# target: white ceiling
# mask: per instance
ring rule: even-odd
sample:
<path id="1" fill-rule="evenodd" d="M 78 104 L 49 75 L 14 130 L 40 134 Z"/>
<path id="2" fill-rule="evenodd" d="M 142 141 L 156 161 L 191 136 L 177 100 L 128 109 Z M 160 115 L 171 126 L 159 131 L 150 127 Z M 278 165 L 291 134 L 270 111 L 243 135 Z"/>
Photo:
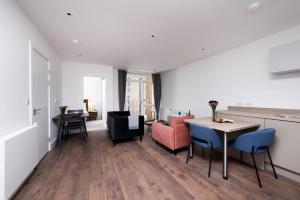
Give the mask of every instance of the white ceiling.
<path id="1" fill-rule="evenodd" d="M 64 60 L 110 65 L 120 68 L 127 68 L 145 71 L 157 70 L 161 71 L 179 66 L 256 39 L 300 23 L 300 0 L 263 0 L 260 12 L 250 14 L 247 10 L 248 6 L 255 0 L 17 0 L 52 45 Z M 73 38 L 80 40 L 80 44 L 76 45 L 72 43 Z M 71 12 L 73 16 L 67 16 L 67 12 Z M 150 37 L 155 34 L 155 38 Z"/>

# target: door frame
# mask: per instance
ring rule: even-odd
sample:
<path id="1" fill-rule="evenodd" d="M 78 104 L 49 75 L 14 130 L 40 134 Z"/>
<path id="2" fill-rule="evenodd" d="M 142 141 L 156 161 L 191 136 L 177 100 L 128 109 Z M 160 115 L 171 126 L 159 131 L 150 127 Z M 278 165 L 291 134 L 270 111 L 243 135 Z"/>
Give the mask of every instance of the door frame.
<path id="1" fill-rule="evenodd" d="M 102 87 L 102 82 L 105 78 L 106 82 L 105 91 L 106 97 L 105 101 L 106 101 L 105 109 L 107 113 L 107 104 L 108 100 L 107 97 L 108 99 L 107 92 L 107 77 L 102 75 L 95 75 L 83 74 L 82 77 L 82 99 L 86 98 L 84 96 L 85 91 L 84 90 L 84 78 L 86 77 L 90 77 L 101 78 L 101 87 Z M 101 104 L 103 104 L 102 100 L 103 92 L 102 90 L 103 88 L 101 88 L 101 100 Z M 101 112 L 102 117 L 101 117 L 103 121 L 103 106 L 101 109 L 102 114 Z"/>
<path id="2" fill-rule="evenodd" d="M 33 89 L 32 82 L 32 72 L 33 74 L 32 67 L 32 55 L 33 51 L 40 55 L 43 58 L 47 61 L 48 81 L 48 96 L 47 101 L 48 99 L 47 105 L 48 103 L 47 117 L 48 131 L 47 129 L 48 135 L 48 151 L 52 150 L 51 149 L 51 112 L 51 105 L 50 101 L 51 91 L 51 87 L 50 83 L 51 77 L 50 71 L 51 69 L 51 65 L 49 60 L 45 55 L 45 54 L 40 51 L 40 47 L 39 49 L 30 39 L 29 44 L 29 98 L 27 103 L 29 103 L 29 125 L 32 125 L 33 123 L 33 109 L 32 100 L 33 98 L 32 93 Z"/>

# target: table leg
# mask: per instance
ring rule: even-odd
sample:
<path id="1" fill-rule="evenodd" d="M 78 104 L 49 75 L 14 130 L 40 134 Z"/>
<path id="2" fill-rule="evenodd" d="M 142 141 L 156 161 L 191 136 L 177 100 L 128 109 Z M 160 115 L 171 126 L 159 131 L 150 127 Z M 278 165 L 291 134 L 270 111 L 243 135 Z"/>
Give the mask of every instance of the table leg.
<path id="1" fill-rule="evenodd" d="M 85 135 L 87 138 L 88 134 L 86 124 L 86 120 L 87 119 L 83 118 L 83 123 Z"/>
<path id="2" fill-rule="evenodd" d="M 227 160 L 228 162 L 227 158 L 228 160 L 227 143 L 227 132 L 224 132 L 224 145 L 223 160 L 223 179 L 228 180 L 228 165 Z"/>
<path id="3" fill-rule="evenodd" d="M 60 122 L 59 126 L 58 131 L 57 139 L 56 146 L 61 146 L 61 140 L 62 132 L 64 121 L 65 120 L 61 119 Z"/>

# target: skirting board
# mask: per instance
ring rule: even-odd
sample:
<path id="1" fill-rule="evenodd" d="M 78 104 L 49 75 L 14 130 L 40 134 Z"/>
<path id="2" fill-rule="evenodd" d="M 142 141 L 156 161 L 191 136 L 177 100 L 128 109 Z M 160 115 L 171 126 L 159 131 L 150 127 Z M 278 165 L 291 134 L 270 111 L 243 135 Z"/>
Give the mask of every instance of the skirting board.
<path id="1" fill-rule="evenodd" d="M 50 142 L 50 150 L 49 151 L 53 150 L 54 149 L 56 144 L 57 138 L 56 138 Z"/>
<path id="2" fill-rule="evenodd" d="M 276 166 L 275 167 L 276 173 L 280 175 L 295 181 L 300 183 L 300 174 L 296 173 L 286 169 Z M 266 162 L 265 165 L 266 163 L 266 169 L 272 172 L 272 168 L 270 164 Z"/>

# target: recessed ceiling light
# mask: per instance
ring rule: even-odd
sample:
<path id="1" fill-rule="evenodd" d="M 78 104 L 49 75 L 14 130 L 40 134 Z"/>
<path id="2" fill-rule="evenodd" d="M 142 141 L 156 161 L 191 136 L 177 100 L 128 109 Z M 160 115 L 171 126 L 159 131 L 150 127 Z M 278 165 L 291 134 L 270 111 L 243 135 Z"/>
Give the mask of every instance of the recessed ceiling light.
<path id="1" fill-rule="evenodd" d="M 81 42 L 79 40 L 75 39 L 72 40 L 74 44 L 79 44 Z"/>
<path id="2" fill-rule="evenodd" d="M 253 3 L 248 6 L 248 10 L 250 13 L 254 13 L 259 11 L 261 7 L 261 1 L 257 1 Z"/>
<path id="3" fill-rule="evenodd" d="M 82 57 L 82 54 L 78 54 L 79 57 Z"/>
<path id="4" fill-rule="evenodd" d="M 65 13 L 69 16 L 72 16 L 72 13 L 69 12 Z"/>
<path id="5" fill-rule="evenodd" d="M 203 51 L 205 51 L 205 48 L 200 49 Z"/>
<path id="6" fill-rule="evenodd" d="M 152 38 L 155 38 L 155 35 L 151 35 Z"/>

